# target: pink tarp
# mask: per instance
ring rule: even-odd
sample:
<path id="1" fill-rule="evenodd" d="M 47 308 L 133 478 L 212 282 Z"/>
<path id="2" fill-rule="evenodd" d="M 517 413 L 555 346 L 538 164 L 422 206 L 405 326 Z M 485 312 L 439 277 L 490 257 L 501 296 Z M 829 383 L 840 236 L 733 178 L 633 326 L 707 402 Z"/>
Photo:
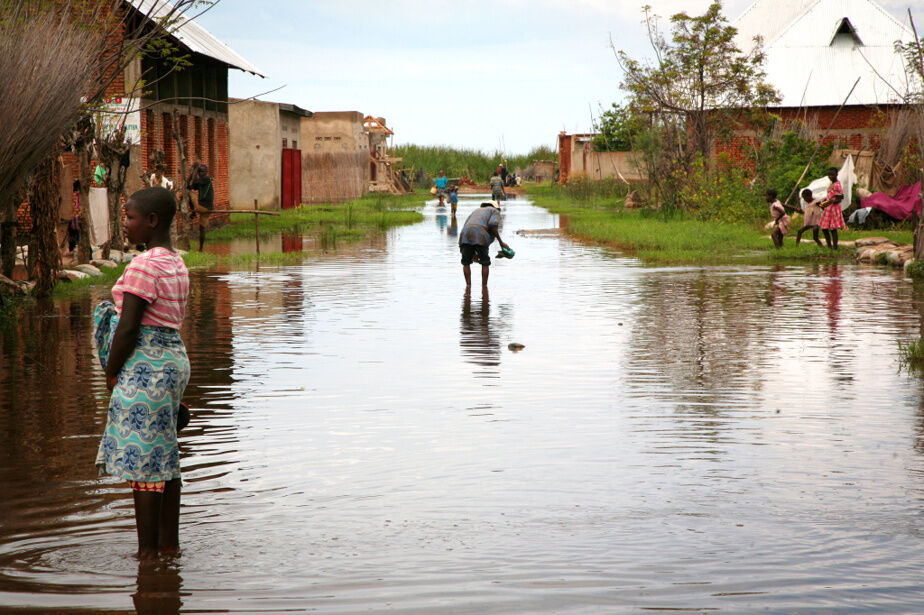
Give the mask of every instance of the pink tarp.
<path id="1" fill-rule="evenodd" d="M 891 197 L 884 193 L 878 192 L 861 200 L 861 206 L 877 209 L 898 220 L 908 219 L 914 210 L 920 217 L 922 209 L 921 181 L 909 186 L 903 186 Z"/>

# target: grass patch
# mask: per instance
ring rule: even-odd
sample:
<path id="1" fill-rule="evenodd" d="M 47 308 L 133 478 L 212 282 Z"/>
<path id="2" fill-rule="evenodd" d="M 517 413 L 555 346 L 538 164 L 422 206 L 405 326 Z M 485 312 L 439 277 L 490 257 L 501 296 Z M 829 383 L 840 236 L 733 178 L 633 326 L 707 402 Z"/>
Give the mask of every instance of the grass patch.
<path id="1" fill-rule="evenodd" d="M 593 196 L 579 200 L 568 194 L 565 188 L 554 185 L 529 186 L 527 192 L 535 204 L 566 217 L 563 224 L 567 233 L 579 239 L 611 246 L 631 252 L 640 259 L 653 264 L 751 264 L 817 262 L 834 262 L 854 259 L 854 248 L 844 247 L 835 252 L 815 245 L 809 233 L 799 246 L 795 246 L 795 231 L 798 227 L 795 221 L 782 249 L 775 249 L 769 239 L 769 231 L 762 227 L 769 219 L 750 223 L 703 221 L 676 210 L 624 209 L 622 196 Z M 841 242 L 867 236 L 884 236 L 901 243 L 911 243 L 911 232 L 904 230 L 873 231 L 846 231 L 839 234 Z"/>
<path id="2" fill-rule="evenodd" d="M 918 338 L 917 340 L 905 341 L 900 340 L 897 342 L 899 354 L 899 359 L 900 367 L 915 371 L 920 371 L 924 370 L 924 338 Z"/>
<path id="3" fill-rule="evenodd" d="M 419 222 L 424 218 L 415 208 L 423 205 L 424 194 L 413 193 L 409 195 L 372 195 L 338 204 L 303 205 L 297 208 L 279 211 L 280 216 L 260 216 L 260 238 L 280 233 L 312 234 L 334 231 L 339 238 L 357 240 L 392 227 Z M 232 216 L 232 223 L 208 233 L 208 238 L 217 241 L 255 237 L 253 215 L 237 214 Z"/>
<path id="4" fill-rule="evenodd" d="M 100 269 L 102 275 L 93 277 L 88 277 L 73 281 L 63 281 L 56 284 L 52 292 L 52 298 L 65 298 L 85 291 L 97 287 L 107 288 L 113 286 L 125 269 L 126 264 L 123 263 L 114 268 L 106 268 Z"/>

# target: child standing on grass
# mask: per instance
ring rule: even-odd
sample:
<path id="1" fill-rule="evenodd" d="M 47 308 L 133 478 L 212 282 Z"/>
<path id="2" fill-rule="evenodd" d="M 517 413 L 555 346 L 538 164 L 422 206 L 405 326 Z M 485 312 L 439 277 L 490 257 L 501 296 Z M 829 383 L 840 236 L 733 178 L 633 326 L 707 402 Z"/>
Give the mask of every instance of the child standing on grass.
<path id="1" fill-rule="evenodd" d="M 158 551 L 177 550 L 179 546 L 180 465 L 177 438 L 177 423 L 180 401 L 190 376 L 190 366 L 179 330 L 184 317 L 189 285 L 188 270 L 171 243 L 170 226 L 178 207 L 173 194 L 162 186 L 135 192 L 125 205 L 124 233 L 131 243 L 147 245 L 148 250 L 133 259 L 112 289 L 114 303 L 104 302 L 95 309 L 94 317 L 96 346 L 111 395 L 106 423 L 96 460 L 100 473 L 125 479 L 133 491 L 139 557 L 154 557 Z"/>
<path id="2" fill-rule="evenodd" d="M 776 248 L 781 248 L 783 244 L 783 237 L 788 233 L 790 226 L 790 217 L 787 215 L 784 207 L 777 197 L 777 191 L 774 189 L 768 189 L 765 194 L 766 200 L 770 205 L 770 212 L 775 222 L 774 229 L 772 232 L 771 237 Z"/>
<path id="3" fill-rule="evenodd" d="M 822 245 L 819 239 L 819 225 L 822 214 L 822 209 L 818 206 L 819 200 L 814 199 L 811 189 L 805 189 L 802 191 L 801 196 L 803 202 L 804 220 L 803 226 L 798 230 L 795 245 L 799 245 L 802 235 L 806 230 L 811 229 L 813 234 L 813 238 L 816 244 L 821 247 Z"/>
<path id="4" fill-rule="evenodd" d="M 823 210 L 820 222 L 820 227 L 825 236 L 827 247 L 836 250 L 838 246 L 838 230 L 846 228 L 841 206 L 844 196 L 842 185 L 837 176 L 839 171 L 835 166 L 828 169 L 827 176 L 832 183 L 828 188 L 826 196 L 820 205 Z"/>

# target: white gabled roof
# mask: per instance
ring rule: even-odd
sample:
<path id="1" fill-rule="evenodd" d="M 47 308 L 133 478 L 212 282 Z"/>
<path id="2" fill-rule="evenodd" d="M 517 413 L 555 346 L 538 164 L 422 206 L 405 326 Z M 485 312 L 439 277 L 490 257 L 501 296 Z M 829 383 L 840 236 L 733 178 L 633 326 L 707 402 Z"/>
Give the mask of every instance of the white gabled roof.
<path id="1" fill-rule="evenodd" d="M 255 67 L 210 33 L 192 19 L 183 16 L 179 16 L 176 24 L 170 28 L 169 34 L 175 38 L 192 51 L 212 58 L 235 68 L 263 77 L 265 76 Z M 167 0 L 127 0 L 136 10 L 152 19 L 162 18 L 170 13 L 172 7 Z"/>
<path id="2" fill-rule="evenodd" d="M 753 49 L 753 36 L 761 35 L 767 59 L 764 67 L 769 81 L 780 93 L 782 107 L 821 106 L 837 106 L 842 103 L 856 80 L 861 79 L 846 104 L 853 105 L 868 105 L 896 103 L 907 90 L 903 59 L 895 50 L 895 41 L 910 42 L 913 38 L 912 31 L 872 0 L 756 0 L 733 25 L 738 29 L 738 45 L 744 52 Z M 836 34 L 844 26 L 843 34 Z"/>

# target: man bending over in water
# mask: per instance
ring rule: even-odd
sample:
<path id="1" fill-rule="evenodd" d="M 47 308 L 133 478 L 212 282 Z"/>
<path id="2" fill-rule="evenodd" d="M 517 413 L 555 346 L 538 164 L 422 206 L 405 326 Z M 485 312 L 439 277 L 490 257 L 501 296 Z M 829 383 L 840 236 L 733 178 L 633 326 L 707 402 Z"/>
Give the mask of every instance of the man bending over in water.
<path id="1" fill-rule="evenodd" d="M 503 249 L 509 249 L 509 247 L 501 238 L 498 231 L 500 213 L 493 202 L 483 202 L 480 207 L 469 215 L 459 235 L 459 243 L 464 276 L 467 288 L 471 286 L 471 271 L 470 266 L 476 254 L 481 267 L 482 286 L 486 289 L 488 280 L 491 261 L 488 249 L 495 238 Z"/>

